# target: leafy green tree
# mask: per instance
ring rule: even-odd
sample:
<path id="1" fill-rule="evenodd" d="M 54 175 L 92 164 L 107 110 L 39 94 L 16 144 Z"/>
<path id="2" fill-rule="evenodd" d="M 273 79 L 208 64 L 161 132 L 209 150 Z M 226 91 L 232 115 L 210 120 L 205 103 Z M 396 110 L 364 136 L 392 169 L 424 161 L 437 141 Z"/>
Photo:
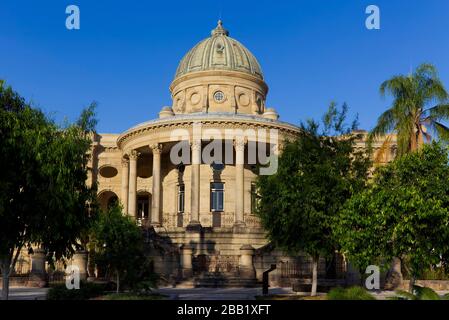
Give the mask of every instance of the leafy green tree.
<path id="1" fill-rule="evenodd" d="M 296 140 L 285 143 L 280 156 L 278 170 L 273 176 L 259 176 L 257 185 L 260 198 L 257 210 L 263 226 L 268 233 L 269 239 L 279 248 L 291 254 L 297 254 L 304 252 L 311 256 L 313 265 L 312 286 L 311 295 L 316 295 L 318 266 L 319 258 L 332 255 L 336 249 L 336 242 L 332 230 L 332 222 L 342 205 L 352 194 L 365 186 L 370 161 L 363 153 L 355 150 L 356 140 L 360 138 L 354 131 L 357 124 L 355 120 L 351 126 L 346 126 L 347 110 L 346 104 L 340 111 L 333 102 L 324 117 L 322 129 L 315 121 L 309 121 L 301 124 L 301 132 Z"/>
<path id="2" fill-rule="evenodd" d="M 377 124 L 370 134 L 371 141 L 377 136 L 382 136 L 393 131 L 397 134 L 398 151 L 398 155 L 402 155 L 409 152 L 414 151 L 422 147 L 424 140 L 430 141 L 431 137 L 428 131 L 434 132 L 440 136 L 440 138 L 449 139 L 449 129 L 440 121 L 449 119 L 449 104 L 448 100 L 449 96 L 438 76 L 436 68 L 432 65 L 428 64 L 422 64 L 411 74 L 407 76 L 401 75 L 393 77 L 382 84 L 380 88 L 380 92 L 382 96 L 389 94 L 393 97 L 392 107 L 383 113 L 379 118 Z M 391 143 L 389 137 L 384 143 Z"/>
<path id="3" fill-rule="evenodd" d="M 114 206 L 107 212 L 101 214 L 93 228 L 91 239 L 96 248 L 94 256 L 96 262 L 107 267 L 110 271 L 114 272 L 116 279 L 116 286 L 117 294 L 120 290 L 121 278 L 135 278 L 145 260 L 144 253 L 144 241 L 142 231 L 137 225 L 129 216 L 122 214 L 122 210 L 120 206 Z"/>
<path id="4" fill-rule="evenodd" d="M 80 244 L 80 236 L 89 224 L 90 208 L 94 208 L 96 190 L 86 186 L 88 157 L 91 141 L 85 133 L 95 128 L 75 124 L 60 128 L 39 110 L 33 108 L 18 94 L 0 82 L 0 168 L 0 250 L 0 265 L 3 281 L 2 299 L 7 299 L 9 291 L 9 278 L 15 268 L 16 262 L 22 249 L 27 248 L 31 253 L 33 247 L 40 247 L 48 252 L 48 257 L 59 259 L 70 257 Z M 91 106 L 82 114 L 86 123 L 95 123 L 92 119 L 95 106 Z"/>
<path id="5" fill-rule="evenodd" d="M 409 290 L 412 291 L 416 279 L 430 266 L 441 264 L 447 266 L 449 247 L 449 181 L 448 151 L 434 141 L 419 151 L 406 155 L 383 167 L 379 168 L 374 177 L 372 184 L 365 190 L 352 197 L 346 204 L 335 223 L 335 231 L 343 251 L 351 261 L 361 269 L 371 264 L 392 261 L 393 257 L 401 258 L 403 265 L 408 270 L 411 277 Z"/>

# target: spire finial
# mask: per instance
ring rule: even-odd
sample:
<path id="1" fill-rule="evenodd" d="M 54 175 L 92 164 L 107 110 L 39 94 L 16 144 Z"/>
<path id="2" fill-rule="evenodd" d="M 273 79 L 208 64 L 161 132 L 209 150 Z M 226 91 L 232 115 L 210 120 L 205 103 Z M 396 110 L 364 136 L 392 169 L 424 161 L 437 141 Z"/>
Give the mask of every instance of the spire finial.
<path id="1" fill-rule="evenodd" d="M 222 35 L 229 36 L 229 32 L 223 27 L 223 23 L 221 19 L 219 19 L 217 23 L 217 27 L 211 32 L 212 36 L 217 35 Z"/>

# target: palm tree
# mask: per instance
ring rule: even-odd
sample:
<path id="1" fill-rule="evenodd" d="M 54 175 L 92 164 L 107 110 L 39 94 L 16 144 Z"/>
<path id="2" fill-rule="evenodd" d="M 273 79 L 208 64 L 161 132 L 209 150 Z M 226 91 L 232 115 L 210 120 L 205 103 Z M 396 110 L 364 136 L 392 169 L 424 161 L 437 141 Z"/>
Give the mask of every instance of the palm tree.
<path id="1" fill-rule="evenodd" d="M 371 141 L 380 136 L 385 135 L 393 131 L 397 134 L 398 154 L 399 156 L 419 149 L 424 143 L 424 141 L 430 141 L 432 137 L 429 132 L 434 133 L 444 140 L 449 140 L 449 128 L 440 122 L 449 118 L 449 104 L 448 100 L 449 96 L 438 76 L 436 68 L 430 64 L 422 64 L 411 74 L 407 76 L 402 75 L 396 76 L 384 82 L 380 88 L 380 93 L 384 97 L 388 94 L 393 97 L 393 102 L 392 107 L 383 113 L 379 118 L 376 127 L 370 132 L 369 139 Z M 391 143 L 391 136 L 387 136 L 385 144 Z"/>

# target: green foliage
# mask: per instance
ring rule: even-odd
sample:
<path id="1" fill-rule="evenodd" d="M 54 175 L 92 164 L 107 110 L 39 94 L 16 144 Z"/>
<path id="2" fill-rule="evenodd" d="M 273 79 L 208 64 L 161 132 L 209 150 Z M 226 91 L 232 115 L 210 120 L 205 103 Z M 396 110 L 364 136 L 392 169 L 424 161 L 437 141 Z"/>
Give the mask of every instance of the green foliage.
<path id="1" fill-rule="evenodd" d="M 100 215 L 92 230 L 91 240 L 95 247 L 94 259 L 97 264 L 104 266 L 115 274 L 117 278 L 117 292 L 120 288 L 120 281 L 122 280 L 129 285 L 136 286 L 139 282 L 153 279 L 148 275 L 141 274 L 142 267 L 147 263 L 144 252 L 144 241 L 142 231 L 130 217 L 122 214 L 121 207 L 115 205 L 107 212 Z M 149 270 L 149 268 L 143 268 L 144 269 Z"/>
<path id="2" fill-rule="evenodd" d="M 346 288 L 342 288 L 340 287 L 331 289 L 327 295 L 327 299 L 330 300 L 376 300 L 376 298 L 362 287 L 355 286 L 355 287 Z"/>
<path id="3" fill-rule="evenodd" d="M 25 247 L 39 246 L 48 252 L 48 256 L 57 259 L 71 256 L 81 244 L 80 238 L 85 230 L 89 228 L 90 215 L 95 209 L 96 193 L 94 189 L 86 185 L 91 140 L 84 129 L 75 124 L 61 128 L 45 116 L 40 110 L 32 108 L 21 96 L 2 83 L 0 87 L 0 165 L 2 169 L 0 173 L 0 265 L 4 277 L 8 277 L 15 264 L 19 251 Z M 93 124 L 94 107 L 90 107 L 90 113 L 84 116 L 86 122 Z"/>
<path id="4" fill-rule="evenodd" d="M 362 270 L 368 265 L 381 261 L 391 261 L 393 257 L 401 257 L 405 268 L 409 269 L 412 277 L 417 278 L 430 266 L 434 266 L 442 262 L 443 266 L 447 266 L 449 247 L 449 182 L 448 154 L 446 149 L 435 142 L 424 147 L 421 151 L 408 154 L 381 168 L 376 172 L 373 182 L 368 189 L 361 192 L 350 199 L 346 204 L 335 223 L 336 236 L 340 239 L 341 246 L 348 259 Z"/>
<path id="5" fill-rule="evenodd" d="M 103 295 L 106 289 L 106 285 L 87 282 L 80 282 L 80 289 L 69 289 L 63 284 L 59 284 L 52 287 L 48 290 L 47 296 L 47 300 L 87 300 Z"/>
<path id="6" fill-rule="evenodd" d="M 413 286 L 413 293 L 411 293 L 404 291 L 400 290 L 396 291 L 396 296 L 391 298 L 393 299 L 391 300 L 449 300 L 449 294 L 448 294 L 441 296 L 432 289 L 430 288 L 418 286 Z"/>
<path id="7" fill-rule="evenodd" d="M 393 105 L 379 117 L 377 124 L 370 134 L 370 140 L 393 131 L 397 132 L 398 154 L 401 155 L 416 150 L 423 144 L 424 140 L 430 141 L 431 137 L 427 129 L 438 135 L 442 139 L 449 141 L 449 129 L 439 121 L 449 119 L 449 104 L 448 100 L 449 96 L 438 76 L 436 69 L 433 65 L 427 64 L 422 64 L 416 69 L 414 73 L 407 76 L 402 75 L 393 77 L 382 84 L 380 90 L 382 97 L 389 93 L 393 98 Z M 438 105 L 431 105 L 436 101 Z"/>
<path id="8" fill-rule="evenodd" d="M 301 133 L 297 139 L 286 143 L 280 156 L 278 170 L 273 176 L 259 176 L 257 184 L 260 199 L 257 212 L 270 239 L 275 245 L 289 253 L 296 254 L 303 251 L 313 256 L 327 256 L 332 254 L 336 248 L 336 242 L 332 234 L 333 219 L 345 201 L 355 192 L 364 187 L 367 177 L 367 171 L 369 167 L 369 160 L 360 152 L 355 151 L 354 146 L 359 136 L 353 133 L 356 123 L 349 127 L 345 124 L 347 111 L 346 105 L 340 110 L 332 103 L 323 120 L 322 130 L 319 124 L 314 121 L 301 124 Z"/>

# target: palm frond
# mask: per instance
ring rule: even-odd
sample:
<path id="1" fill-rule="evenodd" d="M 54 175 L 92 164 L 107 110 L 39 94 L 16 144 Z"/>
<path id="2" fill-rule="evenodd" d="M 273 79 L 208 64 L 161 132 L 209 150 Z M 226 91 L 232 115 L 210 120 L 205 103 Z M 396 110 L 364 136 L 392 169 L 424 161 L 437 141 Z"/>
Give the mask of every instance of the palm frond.
<path id="1" fill-rule="evenodd" d="M 442 123 L 434 121 L 433 124 L 438 135 L 440 139 L 444 140 L 445 141 L 449 141 L 449 128 L 442 124 Z"/>
<path id="2" fill-rule="evenodd" d="M 413 74 L 413 76 L 417 78 L 422 77 L 435 77 L 437 76 L 437 72 L 436 68 L 433 64 L 427 63 L 422 63 L 416 68 Z"/>
<path id="3" fill-rule="evenodd" d="M 412 86 L 409 77 L 401 76 L 395 76 L 390 79 L 385 81 L 381 84 L 380 91 L 381 96 L 384 97 L 388 94 L 392 95 L 394 98 L 399 99 L 403 98 L 408 92 L 412 92 Z"/>
<path id="4" fill-rule="evenodd" d="M 390 150 L 392 139 L 391 135 L 387 135 L 381 146 L 377 152 L 374 158 L 374 164 L 377 165 L 387 161 L 388 160 L 387 157 L 388 153 Z"/>
<path id="5" fill-rule="evenodd" d="M 448 119 L 449 119 L 449 104 L 439 104 L 441 105 L 437 105 L 425 111 L 425 114 L 428 115 L 428 118 L 437 120 Z"/>
<path id="6" fill-rule="evenodd" d="M 378 119 L 377 124 L 372 130 L 369 134 L 368 139 L 371 143 L 374 139 L 386 134 L 390 132 L 395 128 L 396 120 L 395 118 L 393 109 L 389 109 L 383 113 Z"/>

